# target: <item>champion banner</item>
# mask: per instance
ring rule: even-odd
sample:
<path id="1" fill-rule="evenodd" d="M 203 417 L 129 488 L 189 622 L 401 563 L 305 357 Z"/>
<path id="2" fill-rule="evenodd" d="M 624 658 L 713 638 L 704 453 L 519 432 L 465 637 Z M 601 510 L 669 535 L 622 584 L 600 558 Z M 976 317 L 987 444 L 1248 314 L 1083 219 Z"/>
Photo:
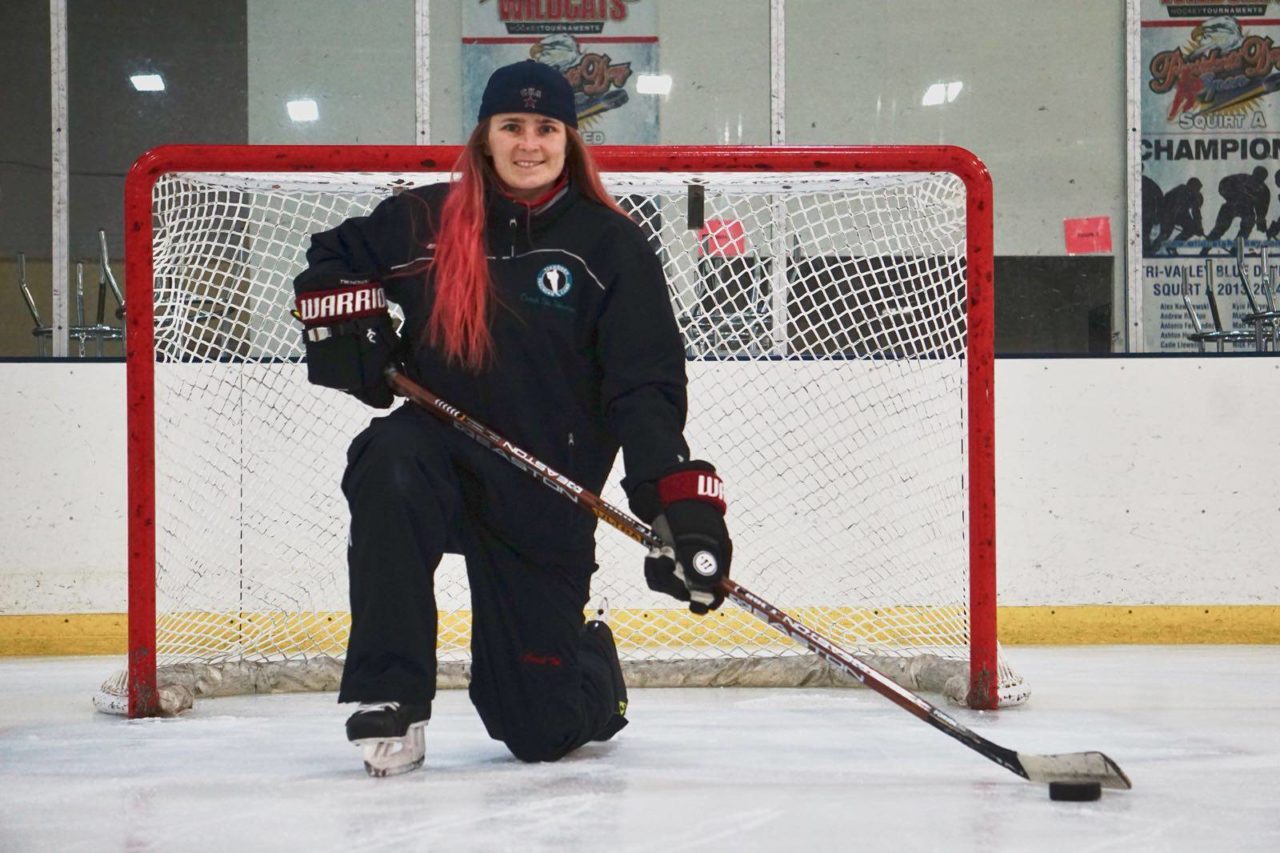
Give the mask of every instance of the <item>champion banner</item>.
<path id="1" fill-rule="evenodd" d="M 497 67 L 530 58 L 559 69 L 569 81 L 574 92 L 580 132 L 588 144 L 654 144 L 660 142 L 657 97 L 637 92 L 637 77 L 656 73 L 658 57 L 656 0 L 467 0 L 464 6 L 462 46 L 463 76 L 463 135 L 470 133 L 488 77 Z"/>
<path id="2" fill-rule="evenodd" d="M 1143 0 L 1141 8 L 1141 223 L 1143 264 L 1140 280 L 1146 352 L 1194 350 L 1197 346 L 1185 336 L 1195 330 L 1183 293 L 1205 329 L 1214 328 L 1208 289 L 1211 282 L 1223 328 L 1253 329 L 1246 316 L 1268 308 L 1267 288 L 1275 298 L 1280 252 L 1280 21 L 1276 3 L 1223 0 Z M 1243 238 L 1245 251 L 1243 270 L 1236 262 L 1237 240 Z M 1261 257 L 1266 245 L 1269 270 L 1263 270 Z"/>

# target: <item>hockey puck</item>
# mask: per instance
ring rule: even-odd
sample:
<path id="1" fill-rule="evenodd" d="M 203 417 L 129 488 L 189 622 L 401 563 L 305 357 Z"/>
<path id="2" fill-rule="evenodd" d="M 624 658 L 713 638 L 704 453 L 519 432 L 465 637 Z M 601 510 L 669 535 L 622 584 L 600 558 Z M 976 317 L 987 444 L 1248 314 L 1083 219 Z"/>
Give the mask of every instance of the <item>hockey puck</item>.
<path id="1" fill-rule="evenodd" d="M 1101 784 L 1096 782 L 1080 783 L 1052 782 L 1049 786 L 1049 795 L 1051 800 L 1081 802 L 1100 800 L 1102 788 Z"/>

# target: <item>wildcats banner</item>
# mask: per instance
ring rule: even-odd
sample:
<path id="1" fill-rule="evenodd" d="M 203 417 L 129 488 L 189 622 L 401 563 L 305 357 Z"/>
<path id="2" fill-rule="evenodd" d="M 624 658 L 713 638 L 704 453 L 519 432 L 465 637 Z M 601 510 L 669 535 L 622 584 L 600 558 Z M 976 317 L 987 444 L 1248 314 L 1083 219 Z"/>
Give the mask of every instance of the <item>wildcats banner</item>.
<path id="1" fill-rule="evenodd" d="M 488 76 L 498 67 L 528 58 L 545 63 L 561 71 L 574 89 L 580 133 L 589 144 L 654 144 L 660 141 L 657 98 L 637 92 L 637 77 L 656 73 L 658 58 L 656 0 L 465 0 L 462 33 L 463 87 L 462 96 L 464 136 L 471 132 Z"/>
<path id="2" fill-rule="evenodd" d="M 1186 294 L 1205 329 L 1214 328 L 1208 289 L 1211 284 L 1223 328 L 1253 329 L 1244 316 L 1267 308 L 1266 281 L 1275 289 L 1280 253 L 1280 27 L 1275 2 L 1232 2 L 1225 0 L 1141 0 L 1141 144 L 1142 320 L 1146 351 L 1195 350 L 1196 345 L 1184 337 L 1195 328 L 1182 296 Z M 1238 239 L 1244 240 L 1246 261 L 1242 269 L 1236 261 Z M 1267 245 L 1270 270 L 1262 270 L 1262 246 Z"/>

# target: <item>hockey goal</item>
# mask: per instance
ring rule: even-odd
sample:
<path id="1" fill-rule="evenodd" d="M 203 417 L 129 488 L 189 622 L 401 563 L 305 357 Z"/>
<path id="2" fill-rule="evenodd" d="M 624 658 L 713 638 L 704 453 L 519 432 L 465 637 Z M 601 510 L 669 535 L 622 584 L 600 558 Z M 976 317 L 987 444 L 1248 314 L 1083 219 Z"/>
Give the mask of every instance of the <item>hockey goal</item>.
<path id="1" fill-rule="evenodd" d="M 645 230 L 663 263 L 689 359 L 690 441 L 696 455 L 716 461 L 729 488 L 736 575 L 764 597 L 912 688 L 938 690 L 978 708 L 1020 702 L 1027 691 L 997 647 L 995 602 L 991 192 L 987 171 L 971 153 L 952 147 L 800 148 L 595 148 L 609 188 Z M 348 626 L 345 559 L 346 509 L 338 488 L 347 444 L 374 413 L 349 397 L 307 384 L 290 288 L 313 233 L 361 213 L 398 188 L 447 179 L 457 147 L 180 147 L 159 148 L 140 159 L 127 179 L 129 498 L 129 657 L 127 670 L 108 680 L 95 699 L 100 708 L 134 716 L 180 711 L 197 695 L 336 687 Z M 642 551 L 615 531 L 601 527 L 594 595 L 606 599 L 631 684 L 821 684 L 831 677 L 824 664 L 743 612 L 729 606 L 701 620 L 643 586 Z M 469 640 L 468 596 L 460 560 L 450 557 L 437 572 L 442 680 L 464 680 Z M 602 495 L 624 506 L 616 470 Z"/>

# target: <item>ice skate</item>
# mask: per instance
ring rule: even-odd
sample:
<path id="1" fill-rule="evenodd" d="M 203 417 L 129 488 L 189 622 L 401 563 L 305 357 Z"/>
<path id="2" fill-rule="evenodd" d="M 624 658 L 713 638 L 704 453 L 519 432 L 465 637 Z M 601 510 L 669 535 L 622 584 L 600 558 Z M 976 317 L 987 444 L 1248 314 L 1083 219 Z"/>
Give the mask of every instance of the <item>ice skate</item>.
<path id="1" fill-rule="evenodd" d="M 423 765 L 425 756 L 425 727 L 429 718 L 429 708 L 424 705 L 403 704 L 398 702 L 361 703 L 358 709 L 346 722 L 348 740 L 361 748 L 366 771 L 372 777 L 384 777 L 406 773 Z"/>

